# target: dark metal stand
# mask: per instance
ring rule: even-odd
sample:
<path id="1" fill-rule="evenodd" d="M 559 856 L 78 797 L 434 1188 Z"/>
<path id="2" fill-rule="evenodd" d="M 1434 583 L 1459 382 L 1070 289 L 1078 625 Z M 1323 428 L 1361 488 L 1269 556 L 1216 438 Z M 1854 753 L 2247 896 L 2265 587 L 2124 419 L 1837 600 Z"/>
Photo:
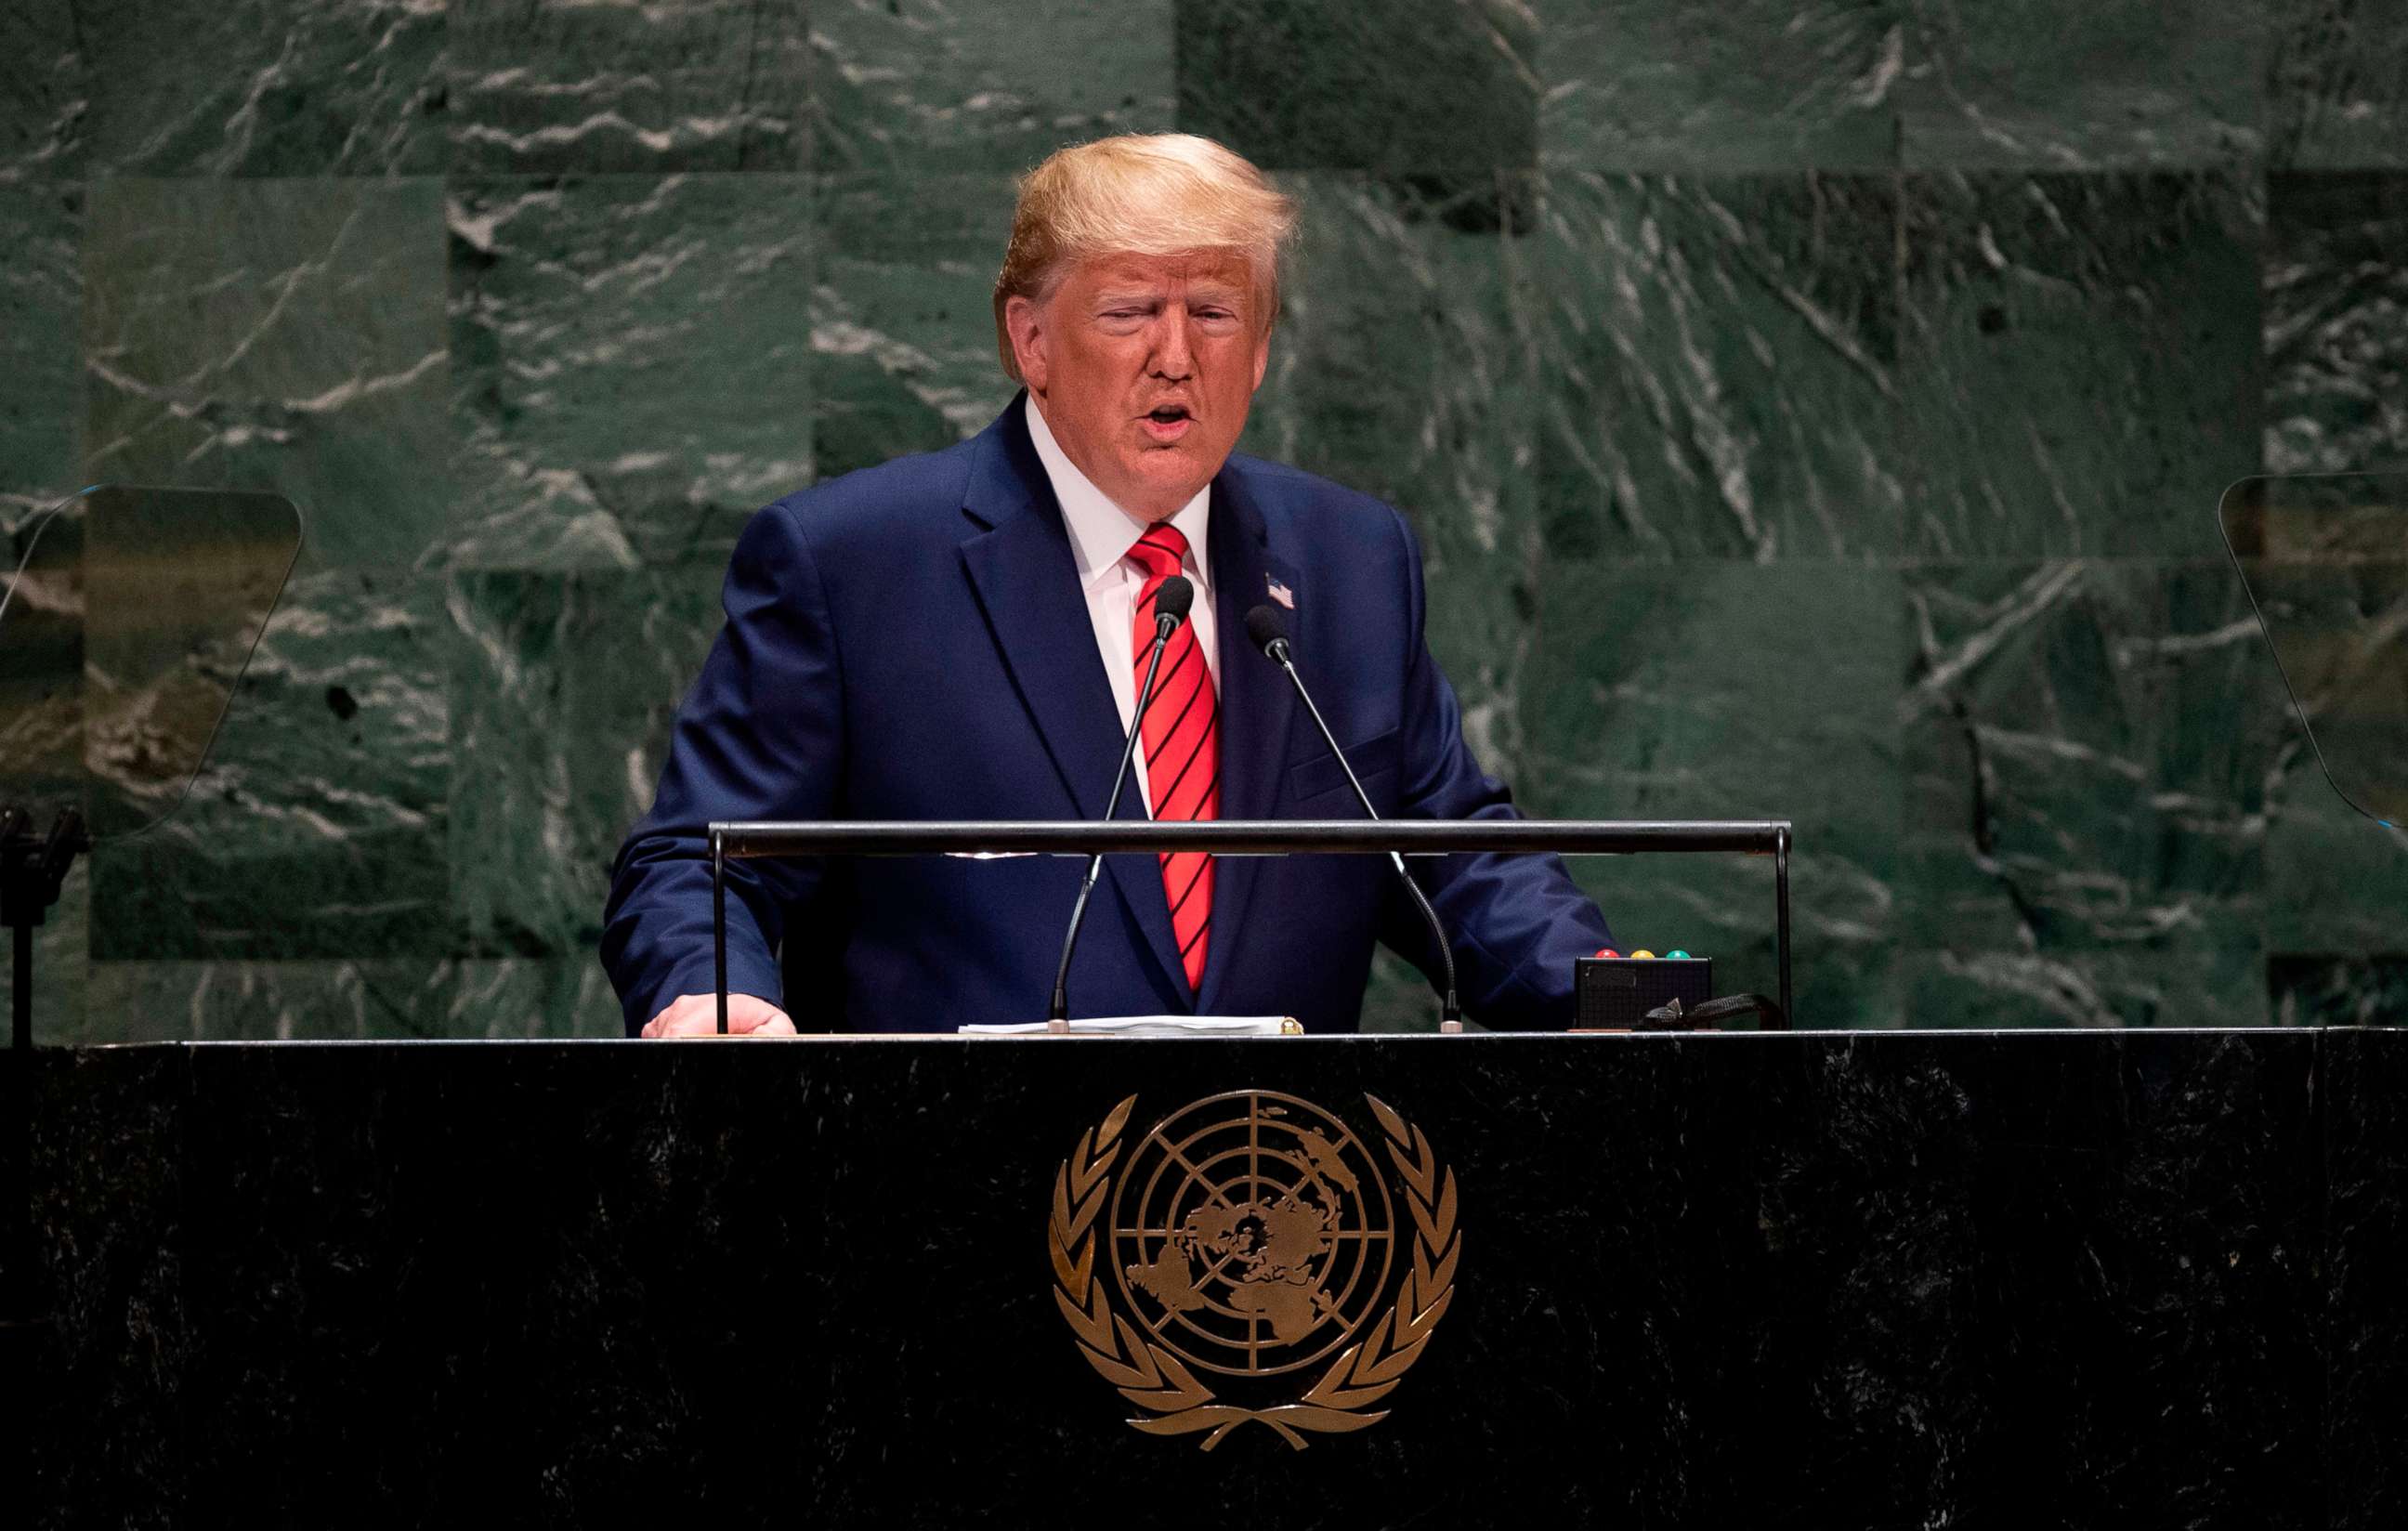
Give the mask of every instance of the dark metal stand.
<path id="1" fill-rule="evenodd" d="M 716 1001 L 716 1034 L 722 1037 L 728 1035 L 729 1026 L 726 963 L 724 847 L 722 835 L 715 827 L 711 833 L 711 859 L 714 919 L 714 961 Z"/>
<path id="2" fill-rule="evenodd" d="M 61 810 L 46 835 L 34 834 L 30 811 L 12 806 L 0 809 L 0 923 L 12 932 L 12 1048 L 22 1051 L 32 1047 L 32 973 L 34 959 L 34 929 L 46 922 L 49 909 L 57 902 L 67 872 L 77 855 L 91 848 L 81 810 L 71 807 Z"/>
<path id="3" fill-rule="evenodd" d="M 1775 866 L 1778 971 L 1779 996 L 1783 1018 L 1782 1027 L 1787 1029 L 1795 1024 L 1792 1001 L 1790 939 L 1790 908 L 1788 862 L 1792 840 L 1791 828 L 1784 823 L 1776 830 L 1772 852 Z"/>
<path id="4" fill-rule="evenodd" d="M 10 930 L 12 950 L 12 1020 L 10 1054 L 0 1061 L 0 1131 L 8 1135 L 0 1144 L 0 1370 L 24 1367 L 31 1348 L 47 1337 L 45 1306 L 36 1281 L 31 1215 L 32 1051 L 34 934 L 58 899 L 68 867 L 90 844 L 79 808 L 62 809 L 46 835 L 35 833 L 31 812 L 11 805 L 0 809 L 0 922 Z"/>

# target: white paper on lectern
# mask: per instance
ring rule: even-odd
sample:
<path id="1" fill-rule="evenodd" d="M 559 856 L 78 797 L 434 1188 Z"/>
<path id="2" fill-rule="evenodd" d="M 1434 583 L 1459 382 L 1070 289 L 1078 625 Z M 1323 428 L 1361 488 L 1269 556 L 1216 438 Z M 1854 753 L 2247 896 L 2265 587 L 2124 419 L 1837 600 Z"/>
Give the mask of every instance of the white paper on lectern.
<path id="1" fill-rule="evenodd" d="M 1269 1037 L 1302 1034 L 1302 1025 L 1292 1018 L 1275 1017 L 1235 1018 L 1160 1015 L 1154 1016 L 1080 1019 L 1066 1023 L 1072 1035 L 1095 1035 L 1131 1037 Z M 1052 1030 L 1049 1022 L 1005 1024 L 964 1024 L 957 1029 L 960 1035 L 1005 1036 L 1043 1035 Z"/>

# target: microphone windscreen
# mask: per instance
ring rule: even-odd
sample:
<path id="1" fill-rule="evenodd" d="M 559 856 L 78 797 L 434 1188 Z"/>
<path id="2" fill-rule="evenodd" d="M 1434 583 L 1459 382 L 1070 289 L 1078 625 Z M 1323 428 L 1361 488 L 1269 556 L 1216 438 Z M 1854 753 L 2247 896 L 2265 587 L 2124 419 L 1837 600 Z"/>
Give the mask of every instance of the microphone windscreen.
<path id="1" fill-rule="evenodd" d="M 1182 622 L 1188 616 L 1194 601 L 1194 585 L 1185 577 L 1174 574 L 1165 579 L 1155 593 L 1154 609 L 1157 618 L 1167 616 Z"/>
<path id="2" fill-rule="evenodd" d="M 1268 652 L 1271 644 L 1286 637 L 1285 625 L 1278 611 L 1268 604 L 1255 606 L 1247 612 L 1244 622 L 1248 637 L 1257 649 Z"/>

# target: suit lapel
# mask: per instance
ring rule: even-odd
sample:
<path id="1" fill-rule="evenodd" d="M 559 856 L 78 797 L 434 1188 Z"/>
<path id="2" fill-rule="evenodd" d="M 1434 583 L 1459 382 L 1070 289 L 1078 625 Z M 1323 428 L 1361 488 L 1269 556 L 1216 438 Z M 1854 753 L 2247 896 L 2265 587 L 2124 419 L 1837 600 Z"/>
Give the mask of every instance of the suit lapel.
<path id="1" fill-rule="evenodd" d="M 1241 471 L 1226 466 L 1214 481 L 1210 537 L 1221 693 L 1222 818 L 1228 820 L 1271 819 L 1276 812 L 1297 703 L 1284 673 L 1254 650 L 1246 634 L 1244 614 L 1264 600 L 1274 580 L 1293 594 L 1301 588 L 1294 567 L 1270 550 L 1265 520 Z M 1263 861 L 1256 857 L 1223 857 L 1216 863 L 1211 950 L 1197 1009 L 1212 1013 L 1245 935 L 1243 923 Z"/>
<path id="2" fill-rule="evenodd" d="M 1081 818 L 1101 818 L 1123 746 L 1117 709 L 1079 582 L 1077 565 L 1059 509 L 1016 402 L 981 437 L 963 508 L 980 528 L 960 545 L 962 559 L 998 651 Z M 1167 994 L 1187 992 L 1157 864 L 1153 856 L 1107 856 L 1107 877 L 1141 928 Z M 1133 767 L 1114 816 L 1141 821 L 1147 816 Z"/>

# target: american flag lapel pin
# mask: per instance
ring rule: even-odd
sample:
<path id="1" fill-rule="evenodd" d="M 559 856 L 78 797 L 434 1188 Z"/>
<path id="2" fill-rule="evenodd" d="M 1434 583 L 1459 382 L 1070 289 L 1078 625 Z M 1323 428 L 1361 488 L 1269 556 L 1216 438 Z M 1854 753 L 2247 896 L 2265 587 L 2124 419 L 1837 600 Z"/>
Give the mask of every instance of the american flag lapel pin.
<path id="1" fill-rule="evenodd" d="M 1291 589 L 1267 574 L 1267 593 L 1269 597 L 1289 610 L 1294 610 L 1296 606 L 1295 596 Z"/>

